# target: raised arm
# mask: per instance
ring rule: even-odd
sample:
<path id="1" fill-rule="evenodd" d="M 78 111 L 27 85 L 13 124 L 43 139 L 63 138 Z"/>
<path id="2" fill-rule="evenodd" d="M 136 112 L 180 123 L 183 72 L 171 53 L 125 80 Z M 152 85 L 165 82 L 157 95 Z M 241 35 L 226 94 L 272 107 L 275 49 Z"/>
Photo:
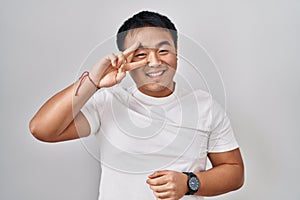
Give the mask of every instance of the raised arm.
<path id="1" fill-rule="evenodd" d="M 31 120 L 29 125 L 32 135 L 41 141 L 50 142 L 56 142 L 74 139 L 87 136 L 90 134 L 90 127 L 87 120 L 80 111 L 81 109 L 88 100 L 97 90 L 97 88 L 110 87 L 120 82 L 125 76 L 127 71 L 131 70 L 144 64 L 144 61 L 131 63 L 132 54 L 139 46 L 139 41 L 126 50 L 117 54 L 118 55 L 112 54 L 108 55 L 95 64 L 88 76 L 83 77 L 73 84 L 58 93 L 52 97 L 42 106 Z"/>

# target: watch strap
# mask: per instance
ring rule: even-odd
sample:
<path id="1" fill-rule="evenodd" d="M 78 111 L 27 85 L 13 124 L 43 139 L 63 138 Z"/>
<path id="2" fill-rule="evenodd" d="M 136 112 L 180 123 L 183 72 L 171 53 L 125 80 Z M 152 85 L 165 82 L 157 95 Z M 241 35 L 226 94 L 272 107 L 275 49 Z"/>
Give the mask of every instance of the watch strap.
<path id="1" fill-rule="evenodd" d="M 191 195 L 195 194 L 198 190 L 199 188 L 197 190 L 196 191 L 191 189 L 189 185 L 189 182 L 192 177 L 195 177 L 199 182 L 199 186 L 200 188 L 200 182 L 198 178 L 194 173 L 190 172 L 182 172 L 188 176 L 187 187 L 188 185 L 188 192 L 184 195 Z"/>

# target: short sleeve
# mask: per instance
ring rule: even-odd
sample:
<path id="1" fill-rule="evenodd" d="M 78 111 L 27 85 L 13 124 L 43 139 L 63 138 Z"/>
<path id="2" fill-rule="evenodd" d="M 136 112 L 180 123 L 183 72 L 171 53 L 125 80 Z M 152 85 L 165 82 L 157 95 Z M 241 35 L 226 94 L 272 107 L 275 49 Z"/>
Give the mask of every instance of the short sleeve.
<path id="1" fill-rule="evenodd" d="M 91 134 L 96 134 L 100 127 L 100 120 L 99 113 L 98 113 L 96 100 L 94 96 L 92 96 L 82 108 L 81 111 L 87 120 L 90 126 L 91 132 Z"/>
<path id="2" fill-rule="evenodd" d="M 239 147 L 234 135 L 233 129 L 232 129 L 229 118 L 224 110 L 217 102 L 213 101 L 211 108 L 211 122 L 210 131 L 211 129 L 208 145 L 208 152 L 224 152 L 228 151 L 233 150 Z"/>

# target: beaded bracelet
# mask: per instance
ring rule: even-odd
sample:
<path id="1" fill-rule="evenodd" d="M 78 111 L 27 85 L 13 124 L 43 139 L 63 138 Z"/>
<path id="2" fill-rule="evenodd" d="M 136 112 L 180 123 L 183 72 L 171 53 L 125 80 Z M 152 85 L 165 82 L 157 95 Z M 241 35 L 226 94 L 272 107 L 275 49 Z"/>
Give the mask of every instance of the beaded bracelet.
<path id="1" fill-rule="evenodd" d="M 80 77 L 79 79 L 80 81 L 75 93 L 75 96 L 78 96 L 79 88 L 81 87 L 82 83 L 82 81 L 86 78 L 84 77 L 88 77 L 91 83 L 98 89 L 99 89 L 101 88 L 97 86 L 99 85 L 95 84 L 95 83 L 91 78 L 89 75 L 89 73 L 90 72 L 87 71 L 83 72 L 83 73 Z"/>

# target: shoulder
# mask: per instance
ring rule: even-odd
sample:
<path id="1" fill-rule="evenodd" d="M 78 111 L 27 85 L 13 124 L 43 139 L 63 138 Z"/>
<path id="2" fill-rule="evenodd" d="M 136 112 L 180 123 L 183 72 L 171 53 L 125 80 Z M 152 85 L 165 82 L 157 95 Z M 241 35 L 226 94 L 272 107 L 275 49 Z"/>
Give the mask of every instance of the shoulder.
<path id="1" fill-rule="evenodd" d="M 214 98 L 212 94 L 204 90 L 200 89 L 190 91 L 183 89 L 179 88 L 177 94 L 178 92 L 178 96 L 180 96 L 181 102 L 184 102 L 184 105 L 192 108 L 194 113 L 198 114 L 201 117 L 207 117 L 211 120 L 210 121 L 215 119 L 224 117 L 226 115 L 225 110 L 225 108 Z"/>
<path id="2" fill-rule="evenodd" d="M 199 89 L 198 89 L 194 91 L 193 90 L 193 95 L 195 95 L 195 96 L 199 102 L 200 101 L 211 103 L 213 101 L 213 97 L 212 96 L 209 92 Z"/>
<path id="3" fill-rule="evenodd" d="M 223 108 L 222 104 L 215 99 L 212 94 L 206 91 L 199 89 L 194 91 L 193 90 L 193 94 L 197 100 L 200 106 L 201 105 L 208 107 L 211 111 L 212 112 L 221 112 L 225 111 L 225 108 Z"/>

